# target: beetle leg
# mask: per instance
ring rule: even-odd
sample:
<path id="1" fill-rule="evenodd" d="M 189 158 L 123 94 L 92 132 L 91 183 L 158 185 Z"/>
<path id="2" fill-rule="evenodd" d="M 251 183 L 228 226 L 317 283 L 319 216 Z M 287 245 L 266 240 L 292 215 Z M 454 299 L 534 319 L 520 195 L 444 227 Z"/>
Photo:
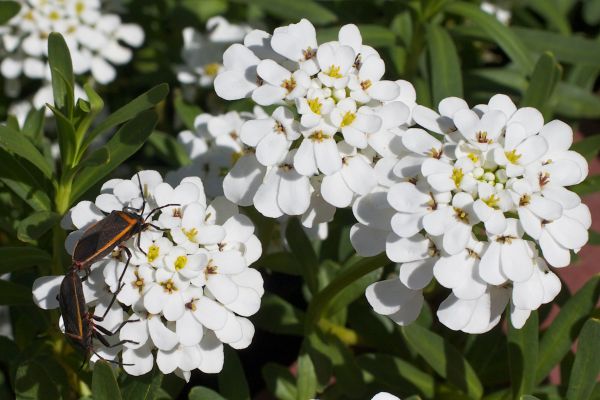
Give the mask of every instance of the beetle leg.
<path id="1" fill-rule="evenodd" d="M 146 256 L 147 256 L 147 252 L 142 249 L 140 244 L 141 236 L 141 232 L 140 230 L 137 234 L 136 245 L 141 252 Z"/>
<path id="2" fill-rule="evenodd" d="M 123 251 L 125 251 L 125 252 L 127 256 L 127 260 L 124 268 L 119 278 L 118 283 L 120 285 L 124 277 L 124 275 L 129 265 L 132 255 L 131 251 L 125 246 L 120 246 Z M 120 286 L 119 291 L 120 291 L 122 286 Z M 139 240 L 139 235 L 138 237 L 138 242 Z"/>
<path id="3" fill-rule="evenodd" d="M 146 222 L 155 212 L 165 208 L 168 207 L 178 207 L 181 205 L 179 204 L 168 204 L 155 208 L 145 217 L 144 222 Z"/>
<path id="4" fill-rule="evenodd" d="M 124 321 L 113 331 L 111 331 L 101 326 L 95 326 L 94 328 L 101 332 L 103 334 L 108 336 L 112 336 L 118 333 L 127 323 L 134 322 L 138 322 L 141 320 L 137 319 L 139 320 L 130 320 Z"/>
<path id="5" fill-rule="evenodd" d="M 159 231 L 167 231 L 170 229 L 168 228 L 161 228 L 151 223 L 146 223 L 143 225 L 149 226 Z"/>

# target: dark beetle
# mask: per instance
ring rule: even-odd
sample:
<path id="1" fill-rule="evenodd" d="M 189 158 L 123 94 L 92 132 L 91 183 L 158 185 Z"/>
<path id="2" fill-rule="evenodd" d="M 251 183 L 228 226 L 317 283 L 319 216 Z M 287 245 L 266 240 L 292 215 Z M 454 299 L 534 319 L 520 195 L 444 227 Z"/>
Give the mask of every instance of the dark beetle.
<path id="1" fill-rule="evenodd" d="M 115 300 L 119 291 L 115 293 L 105 313 L 101 316 L 97 316 L 88 311 L 83 292 L 82 281 L 76 269 L 72 268 L 66 273 L 60 287 L 60 291 L 58 297 L 59 305 L 64 325 L 64 333 L 73 345 L 81 350 L 85 353 L 85 360 L 88 360 L 92 353 L 97 355 L 100 359 L 111 362 L 115 362 L 110 360 L 106 360 L 94 351 L 93 342 L 94 338 L 98 339 L 102 344 L 108 347 L 115 347 L 127 343 L 136 343 L 129 340 L 122 340 L 117 343 L 111 345 L 103 335 L 112 336 L 118 333 L 125 324 L 131 322 L 135 322 L 138 320 L 127 320 L 120 324 L 115 331 L 111 332 L 103 327 L 95 325 L 95 321 L 99 322 L 103 321 Z"/>
<path id="2" fill-rule="evenodd" d="M 145 253 L 139 246 L 140 233 L 151 226 L 157 229 L 161 229 L 147 221 L 153 214 L 163 208 L 171 206 L 178 206 L 178 204 L 168 204 L 154 209 L 144 218 L 143 216 L 146 204 L 144 193 L 139 175 L 137 175 L 140 189 L 143 199 L 142 207 L 138 209 L 130 207 L 125 207 L 120 211 L 113 211 L 106 217 L 87 228 L 75 246 L 72 257 L 72 268 L 88 272 L 90 265 L 111 253 L 115 247 L 120 246 L 126 252 L 128 259 L 119 281 L 119 285 L 131 258 L 131 253 L 129 249 L 121 244 L 137 234 L 138 238 L 137 244 L 139 249 L 145 254 Z"/>

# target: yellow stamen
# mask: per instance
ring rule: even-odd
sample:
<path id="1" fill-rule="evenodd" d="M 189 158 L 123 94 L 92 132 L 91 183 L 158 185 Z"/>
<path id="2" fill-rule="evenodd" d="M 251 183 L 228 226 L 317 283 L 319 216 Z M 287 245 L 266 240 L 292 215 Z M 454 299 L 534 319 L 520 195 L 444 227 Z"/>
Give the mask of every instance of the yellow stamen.
<path id="1" fill-rule="evenodd" d="M 364 80 L 366 81 L 361 81 L 360 85 L 363 90 L 366 90 L 372 86 L 372 84 L 370 80 Z"/>
<path id="2" fill-rule="evenodd" d="M 464 174 L 461 168 L 454 168 L 452 172 L 452 174 L 451 178 L 454 182 L 456 187 L 458 188 L 460 185 L 464 176 Z"/>
<path id="3" fill-rule="evenodd" d="M 295 89 L 296 85 L 295 79 L 292 77 L 289 78 L 291 79 L 286 80 L 285 79 L 281 85 L 281 87 L 285 88 L 288 93 L 290 93 Z"/>
<path id="4" fill-rule="evenodd" d="M 341 124 L 341 128 L 342 127 L 348 126 L 352 124 L 356 118 L 356 114 L 353 113 L 349 111 L 344 114 Z"/>
<path id="5" fill-rule="evenodd" d="M 320 98 L 316 98 L 312 99 L 309 99 L 307 100 L 309 107 L 313 113 L 320 115 L 321 113 L 322 104 L 319 99 Z"/>
<path id="6" fill-rule="evenodd" d="M 319 130 L 314 132 L 308 137 L 313 141 L 320 142 L 321 142 L 327 139 L 331 138 L 331 136 L 324 133 L 323 131 Z"/>
<path id="7" fill-rule="evenodd" d="M 183 256 L 178 256 L 174 264 L 175 269 L 177 270 L 181 270 L 182 269 L 186 266 L 187 262 L 187 256 L 181 255 Z"/>
<path id="8" fill-rule="evenodd" d="M 206 75 L 211 76 L 216 76 L 220 68 L 220 64 L 216 63 L 211 63 L 204 66 L 204 71 Z"/>
<path id="9" fill-rule="evenodd" d="M 468 153 L 467 157 L 474 163 L 477 163 L 479 161 L 479 157 L 476 154 L 472 153 Z"/>
<path id="10" fill-rule="evenodd" d="M 519 206 L 526 206 L 530 204 L 530 200 L 531 200 L 530 196 L 526 194 L 525 194 L 521 196 L 519 200 Z"/>
<path id="11" fill-rule="evenodd" d="M 168 281 L 160 282 L 160 284 L 164 289 L 167 292 L 171 294 L 172 293 L 178 290 L 174 283 L 171 279 L 166 280 Z"/>
<path id="12" fill-rule="evenodd" d="M 457 207 L 454 207 L 455 216 L 459 221 L 463 222 L 468 223 L 468 213 L 462 209 Z"/>
<path id="13" fill-rule="evenodd" d="M 149 263 L 151 263 L 157 259 L 160 253 L 160 248 L 156 245 L 154 244 L 149 247 L 147 254 L 147 259 Z"/>
<path id="14" fill-rule="evenodd" d="M 436 159 L 440 159 L 442 155 L 442 151 L 435 148 L 431 148 L 428 153 L 429 156 Z"/>
<path id="15" fill-rule="evenodd" d="M 486 199 L 482 199 L 482 201 L 490 207 L 494 209 L 499 209 L 499 203 L 500 199 L 494 194 L 493 194 Z"/>
<path id="16" fill-rule="evenodd" d="M 515 149 L 512 150 L 504 153 L 509 161 L 513 164 L 517 164 L 521 156 L 520 154 L 517 154 Z"/>
<path id="17" fill-rule="evenodd" d="M 331 65 L 326 73 L 329 76 L 333 78 L 341 78 L 342 76 L 340 72 L 341 68 L 340 66 Z"/>
<path id="18" fill-rule="evenodd" d="M 188 239 L 189 240 L 192 242 L 196 243 L 196 235 L 198 234 L 198 230 L 195 228 L 191 228 L 193 229 L 185 230 L 187 229 L 182 229 L 182 230 Z"/>
<path id="19" fill-rule="evenodd" d="M 77 14 L 81 14 L 85 9 L 85 4 L 82 2 L 77 2 L 75 6 L 75 10 Z"/>

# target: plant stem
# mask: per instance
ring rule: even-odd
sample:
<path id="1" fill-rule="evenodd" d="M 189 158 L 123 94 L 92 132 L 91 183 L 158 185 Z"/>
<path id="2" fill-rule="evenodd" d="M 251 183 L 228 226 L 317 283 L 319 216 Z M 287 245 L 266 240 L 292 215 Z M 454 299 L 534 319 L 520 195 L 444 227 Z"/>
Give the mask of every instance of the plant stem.
<path id="1" fill-rule="evenodd" d="M 389 263 L 387 256 L 383 253 L 373 257 L 363 259 L 355 263 L 348 267 L 339 275 L 326 287 L 313 298 L 307 311 L 305 322 L 305 332 L 310 333 L 319 323 L 333 299 L 350 284 L 365 275 Z"/>
<path id="2" fill-rule="evenodd" d="M 53 227 L 52 236 L 52 275 L 63 275 L 65 267 L 63 264 L 64 243 L 66 235 L 63 229 L 58 225 Z M 62 216 L 67 212 L 70 205 L 70 197 L 72 185 L 72 180 L 70 179 L 65 182 L 61 180 L 58 185 L 55 198 L 55 211 Z"/>

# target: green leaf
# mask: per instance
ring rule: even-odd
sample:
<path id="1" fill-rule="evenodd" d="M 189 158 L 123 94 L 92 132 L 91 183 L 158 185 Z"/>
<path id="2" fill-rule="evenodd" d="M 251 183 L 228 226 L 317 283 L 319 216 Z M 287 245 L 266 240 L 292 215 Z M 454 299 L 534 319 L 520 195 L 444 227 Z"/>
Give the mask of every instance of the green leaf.
<path id="1" fill-rule="evenodd" d="M 51 263 L 51 256 L 43 250 L 32 246 L 22 246 L 18 247 L 0 247 L 0 275 L 3 274 L 34 266 L 45 266 Z"/>
<path id="2" fill-rule="evenodd" d="M 304 17 L 316 25 L 323 25 L 337 21 L 337 15 L 325 7 L 312 0 L 304 0 L 300 2 L 293 0 L 238 0 L 238 1 L 251 4 L 262 9 L 267 13 L 271 15 L 295 23 Z"/>
<path id="3" fill-rule="evenodd" d="M 120 390 L 111 366 L 106 361 L 97 361 L 94 365 L 92 380 L 92 389 L 94 400 L 118 400 L 122 398 Z"/>
<path id="4" fill-rule="evenodd" d="M 566 302 L 555 319 L 543 335 L 541 339 L 536 374 L 536 383 L 541 382 L 569 351 L 577 335 L 587 318 L 593 311 L 600 295 L 600 275 L 596 274 L 585 285 Z"/>
<path id="5" fill-rule="evenodd" d="M 73 115 L 74 99 L 74 79 L 72 66 L 72 62 L 68 47 L 62 35 L 53 31 L 48 38 L 48 60 L 51 72 L 54 103 L 57 109 L 69 119 Z"/>
<path id="6" fill-rule="evenodd" d="M 165 83 L 153 87 L 124 106 L 115 111 L 99 124 L 90 132 L 86 136 L 82 145 L 82 150 L 85 150 L 94 139 L 100 134 L 108 130 L 133 118 L 143 111 L 153 107 L 165 98 L 169 90 L 169 86 Z"/>
<path id="7" fill-rule="evenodd" d="M 247 381 L 245 376 L 243 367 L 235 350 L 228 347 L 225 350 L 225 356 L 224 367 L 218 376 L 219 384 L 219 390 L 222 395 L 229 400 L 249 400 L 251 399 Z"/>
<path id="8" fill-rule="evenodd" d="M 303 335 L 304 313 L 292 305 L 284 299 L 274 294 L 267 292 L 262 299 L 260 309 L 253 319 L 254 323 L 262 329 L 273 333 L 280 334 Z"/>
<path id="9" fill-rule="evenodd" d="M 20 4 L 15 1 L 0 1 L 0 25 L 3 25 L 16 15 L 17 15 L 20 9 Z"/>
<path id="10" fill-rule="evenodd" d="M 0 147 L 25 159 L 30 162 L 44 174 L 48 179 L 52 180 L 53 172 L 52 167 L 46 159 L 25 135 L 6 126 L 0 125 Z"/>
<path id="11" fill-rule="evenodd" d="M 549 51 L 553 53 L 558 61 L 566 63 L 581 65 L 581 64 L 596 65 L 600 65 L 600 42 L 575 36 L 568 36 L 556 33 L 540 30 L 518 27 L 511 28 L 527 47 L 533 51 L 538 52 Z"/>
<path id="12" fill-rule="evenodd" d="M 433 376 L 420 370 L 410 363 L 392 355 L 386 354 L 364 354 L 356 358 L 358 365 L 374 379 L 400 391 L 406 391 L 407 386 L 416 388 L 425 398 L 433 398 L 435 393 L 435 381 Z"/>
<path id="13" fill-rule="evenodd" d="M 160 388 L 163 377 L 163 374 L 155 367 L 153 371 L 141 376 L 135 376 L 127 375 L 122 385 L 121 384 L 123 398 L 129 400 L 153 400 L 157 397 L 157 392 Z"/>
<path id="14" fill-rule="evenodd" d="M 593 230 L 589 230 L 589 244 L 592 245 L 600 245 L 600 233 L 596 231 Z"/>
<path id="15" fill-rule="evenodd" d="M 188 129 L 194 132 L 196 131 L 195 122 L 196 117 L 202 113 L 202 110 L 197 106 L 186 103 L 183 99 L 181 95 L 177 95 L 175 99 L 174 104 L 176 113 L 182 121 L 186 127 Z"/>
<path id="16" fill-rule="evenodd" d="M 578 346 L 574 364 L 571 373 L 566 398 L 569 400 L 586 400 L 590 398 L 596 384 L 600 371 L 600 349 L 598 345 L 600 342 L 600 319 L 592 318 L 587 321 L 584 325 L 579 336 Z"/>
<path id="17" fill-rule="evenodd" d="M 200 386 L 196 386 L 191 389 L 188 396 L 188 400 L 229 400 L 227 399 L 211 389 L 204 387 Z M 234 384 L 236 383 L 231 383 Z"/>
<path id="18" fill-rule="evenodd" d="M 45 115 L 45 110 L 43 106 L 39 109 L 32 108 L 28 113 L 22 128 L 21 131 L 23 133 L 31 139 L 33 143 L 37 143 L 40 139 L 40 137 L 44 127 Z"/>
<path id="19" fill-rule="evenodd" d="M 297 396 L 297 392 L 295 384 L 295 379 L 289 370 L 283 366 L 272 363 L 267 363 L 262 370 L 262 375 L 268 389 L 278 400 L 296 400 Z"/>
<path id="20" fill-rule="evenodd" d="M 53 112 L 55 118 L 56 128 L 58 135 L 58 140 L 60 151 L 60 156 L 64 165 L 71 166 L 73 165 L 76 148 L 76 135 L 75 128 L 72 121 L 58 109 L 51 105 L 47 105 L 49 109 Z"/>
<path id="21" fill-rule="evenodd" d="M 557 64 L 555 59 L 551 53 L 546 52 L 541 55 L 537 62 L 530 80 L 529 85 L 521 101 L 520 105 L 534 107 L 540 110 L 547 119 L 549 117 L 550 105 L 550 100 L 553 96 L 557 84 L 560 79 L 562 68 Z"/>
<path id="22" fill-rule="evenodd" d="M 328 307 L 327 314 L 330 315 L 335 315 L 357 299 L 363 297 L 367 287 L 378 279 L 381 274 L 377 269 L 363 276 L 346 286 L 331 302 Z"/>
<path id="23" fill-rule="evenodd" d="M 600 151 L 600 134 L 589 136 L 578 142 L 573 145 L 570 149 L 579 153 L 586 158 L 586 160 L 590 161 L 596 157 Z"/>
<path id="24" fill-rule="evenodd" d="M 317 374 L 315 368 L 315 366 L 307 349 L 306 340 L 301 349 L 297 364 L 298 368 L 297 387 L 297 391 L 296 400 L 314 399 L 317 389 Z"/>
<path id="25" fill-rule="evenodd" d="M 46 182 L 44 177 L 26 161 L 0 149 L 0 165 L 3 165 L 0 169 L 0 180 L 18 196 L 28 204 L 33 210 L 47 210 L 51 208 L 51 202 L 48 193 Z"/>
<path id="26" fill-rule="evenodd" d="M 549 24 L 557 29 L 561 33 L 567 35 L 570 33 L 571 29 L 566 14 L 561 12 L 557 10 L 555 2 L 551 2 L 546 0 L 528 0 L 527 5 L 530 7 L 548 21 Z"/>
<path id="27" fill-rule="evenodd" d="M 533 63 L 531 59 L 529 51 L 517 35 L 507 27 L 501 23 L 493 16 L 482 11 L 478 6 L 464 2 L 451 3 L 447 8 L 448 12 L 459 15 L 472 21 L 482 31 L 494 41 L 523 72 L 528 73 L 533 70 Z"/>
<path id="28" fill-rule="evenodd" d="M 559 82 L 557 89 L 557 102 L 555 112 L 560 115 L 565 117 L 577 119 L 586 118 L 600 118 L 600 98 L 589 91 L 575 85 L 563 82 Z"/>
<path id="29" fill-rule="evenodd" d="M 18 284 L 13 283 L 9 281 L 0 280 L 0 305 L 32 305 L 32 297 L 31 288 Z"/>
<path id="30" fill-rule="evenodd" d="M 291 253 L 285 252 L 276 252 L 264 256 L 257 262 L 258 268 L 266 268 L 274 272 L 284 273 L 285 274 L 298 276 L 302 274 L 302 267 Z"/>
<path id="31" fill-rule="evenodd" d="M 175 167 L 179 167 L 185 165 L 190 164 L 191 161 L 183 145 L 174 137 L 163 132 L 158 131 L 154 131 L 149 138 L 149 142 L 157 151 L 159 156 L 166 162 Z"/>
<path id="32" fill-rule="evenodd" d="M 452 39 L 445 29 L 437 25 L 429 25 L 427 28 L 427 37 L 429 60 L 431 75 L 430 77 L 433 101 L 436 105 L 443 99 L 450 96 L 463 97 L 462 75 L 460 62 L 456 48 Z"/>
<path id="33" fill-rule="evenodd" d="M 533 311 L 524 326 L 520 329 L 514 328 L 509 322 L 508 333 L 508 352 L 510 371 L 512 392 L 514 398 L 518 398 L 523 395 L 532 393 L 535 386 L 535 369 L 537 364 L 538 354 L 538 337 L 539 327 L 537 311 Z"/>
<path id="34" fill-rule="evenodd" d="M 314 294 L 318 287 L 317 276 L 318 258 L 311 243 L 297 218 L 293 218 L 289 220 L 286 231 L 286 239 L 292 253 L 302 266 L 302 273 L 310 291 Z"/>
<path id="35" fill-rule="evenodd" d="M 600 175 L 594 175 L 588 177 L 581 183 L 571 187 L 569 189 L 576 193 L 580 196 L 583 196 L 595 193 L 600 191 Z"/>
<path id="36" fill-rule="evenodd" d="M 93 152 L 82 161 L 78 164 L 76 170 L 79 171 L 85 168 L 105 165 L 110 162 L 110 155 L 109 150 L 105 147 L 100 147 Z"/>
<path id="37" fill-rule="evenodd" d="M 73 202 L 85 193 L 90 187 L 110 173 L 114 169 L 120 165 L 141 148 L 141 147 L 152 132 L 157 120 L 157 116 L 154 111 L 149 110 L 139 114 L 134 118 L 122 126 L 108 142 L 105 146 L 110 155 L 110 161 L 105 164 L 87 168 L 81 171 L 76 177 L 73 187 L 71 202 Z"/>
<path id="38" fill-rule="evenodd" d="M 19 223 L 17 231 L 17 236 L 19 240 L 30 243 L 34 243 L 59 222 L 61 218 L 60 214 L 50 211 L 37 211 L 30 215 Z"/>
<path id="39" fill-rule="evenodd" d="M 600 2 L 593 0 L 588 0 L 584 2 L 582 15 L 585 21 L 589 25 L 597 25 L 600 21 Z"/>
<path id="40" fill-rule="evenodd" d="M 480 399 L 483 393 L 483 387 L 472 367 L 456 348 L 441 336 L 417 324 L 413 324 L 402 327 L 402 332 L 409 345 L 429 364 L 434 371 L 461 390 L 471 398 Z"/>
<path id="41" fill-rule="evenodd" d="M 20 365 L 16 371 L 14 387 L 17 400 L 59 399 L 63 398 L 60 393 L 58 384 L 44 367 L 39 363 L 35 361 L 30 361 Z"/>
<path id="42" fill-rule="evenodd" d="M 362 39 L 364 44 L 375 47 L 385 47 L 394 45 L 396 42 L 395 34 L 388 28 L 379 25 L 369 24 L 358 24 Z M 336 37 L 337 40 L 337 34 Z"/>

